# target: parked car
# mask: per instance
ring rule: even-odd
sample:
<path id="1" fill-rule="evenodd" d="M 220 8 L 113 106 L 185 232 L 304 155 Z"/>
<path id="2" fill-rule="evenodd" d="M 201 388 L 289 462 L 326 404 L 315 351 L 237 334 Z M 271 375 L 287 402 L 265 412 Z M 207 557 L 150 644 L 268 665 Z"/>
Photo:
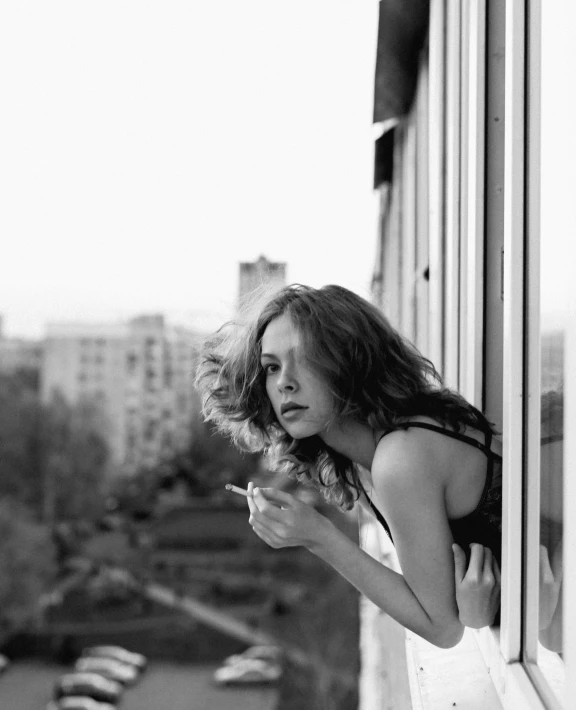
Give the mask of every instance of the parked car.
<path id="1" fill-rule="evenodd" d="M 256 645 L 250 647 L 241 653 L 232 655 L 224 659 L 223 665 L 233 665 L 243 660 L 252 659 L 275 662 L 279 662 L 282 659 L 283 651 L 281 647 L 272 645 Z"/>
<path id="2" fill-rule="evenodd" d="M 62 675 L 56 683 L 54 689 L 54 696 L 57 700 L 65 696 L 87 696 L 96 700 L 113 704 L 117 703 L 122 694 L 123 688 L 121 684 L 106 678 L 99 674 L 91 672 L 75 672 Z"/>
<path id="3" fill-rule="evenodd" d="M 147 667 L 147 660 L 144 655 L 130 651 L 120 646 L 106 645 L 85 648 L 82 652 L 81 656 L 102 657 L 111 658 L 126 663 L 131 664 L 142 671 Z"/>
<path id="4" fill-rule="evenodd" d="M 93 672 L 120 683 L 123 685 L 131 685 L 137 681 L 140 671 L 134 665 L 125 663 L 108 657 L 82 656 L 75 662 L 75 670 L 81 672 Z"/>
<path id="5" fill-rule="evenodd" d="M 100 702 L 90 697 L 82 696 L 68 696 L 55 701 L 50 701 L 44 710 L 116 710 L 116 705 L 111 704 L 104 702 Z"/>
<path id="6" fill-rule="evenodd" d="M 218 685 L 254 685 L 274 683 L 278 681 L 282 674 L 282 669 L 279 663 L 256 659 L 245 659 L 234 664 L 222 666 L 215 671 L 213 678 L 214 682 Z"/>

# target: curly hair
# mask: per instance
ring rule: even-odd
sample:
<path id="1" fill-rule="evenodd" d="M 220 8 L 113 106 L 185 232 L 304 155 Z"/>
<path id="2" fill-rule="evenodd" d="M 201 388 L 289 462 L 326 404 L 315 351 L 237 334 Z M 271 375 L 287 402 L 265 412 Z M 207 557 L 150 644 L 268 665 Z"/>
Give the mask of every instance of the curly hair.
<path id="1" fill-rule="evenodd" d="M 327 382 L 335 401 L 334 421 L 352 418 L 365 423 L 375 430 L 387 430 L 409 416 L 428 416 L 458 431 L 467 425 L 485 432 L 494 430 L 481 412 L 457 393 L 442 386 L 441 378 L 432 363 L 394 329 L 381 311 L 362 297 L 341 286 L 329 285 L 317 289 L 299 284 L 292 284 L 262 299 L 246 311 L 244 318 L 226 324 L 205 341 L 198 365 L 196 384 L 202 396 L 202 414 L 242 450 L 267 453 L 275 468 L 301 480 L 311 481 L 322 491 L 326 499 L 346 509 L 350 508 L 359 495 L 358 474 L 354 463 L 325 444 L 319 436 L 294 440 L 279 424 L 266 392 L 265 375 L 260 362 L 262 336 L 270 322 L 287 313 L 301 336 L 307 361 Z"/>

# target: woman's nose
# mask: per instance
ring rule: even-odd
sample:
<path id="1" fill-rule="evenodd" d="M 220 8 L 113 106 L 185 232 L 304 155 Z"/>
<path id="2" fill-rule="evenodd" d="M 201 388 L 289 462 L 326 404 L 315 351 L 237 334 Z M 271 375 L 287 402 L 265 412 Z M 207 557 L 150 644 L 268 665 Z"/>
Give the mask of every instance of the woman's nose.
<path id="1" fill-rule="evenodd" d="M 292 373 L 286 370 L 283 370 L 278 380 L 278 387 L 280 391 L 287 392 L 292 392 L 296 390 L 297 384 L 295 379 Z"/>

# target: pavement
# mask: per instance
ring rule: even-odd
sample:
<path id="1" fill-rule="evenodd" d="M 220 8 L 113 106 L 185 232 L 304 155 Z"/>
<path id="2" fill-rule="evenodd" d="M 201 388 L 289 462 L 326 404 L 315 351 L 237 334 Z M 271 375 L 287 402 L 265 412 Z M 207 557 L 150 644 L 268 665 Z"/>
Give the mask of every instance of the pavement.
<path id="1" fill-rule="evenodd" d="M 212 684 L 212 675 L 218 665 L 195 665 L 153 661 L 135 686 L 127 688 L 119 705 L 119 710 L 274 710 L 277 705 L 278 691 L 274 686 L 220 688 Z M 70 667 L 36 661 L 16 661 L 0 678 L 0 709 L 5 710 L 43 710 L 51 697 L 53 684 L 61 674 L 69 671 Z"/>

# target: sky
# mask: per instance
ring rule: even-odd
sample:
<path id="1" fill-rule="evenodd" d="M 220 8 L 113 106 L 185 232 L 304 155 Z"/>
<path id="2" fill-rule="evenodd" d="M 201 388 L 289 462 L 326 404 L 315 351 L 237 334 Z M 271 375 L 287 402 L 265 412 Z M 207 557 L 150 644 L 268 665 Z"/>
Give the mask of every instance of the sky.
<path id="1" fill-rule="evenodd" d="M 367 297 L 376 250 L 376 198 L 372 189 L 374 132 L 372 119 L 378 0 L 294 0 L 282 3 L 266 0 L 221 0 L 217 3 L 194 0 L 23 0 L 0 4 L 0 307 L 6 336 L 42 337 L 47 322 L 122 320 L 140 313 L 163 312 L 172 320 L 205 329 L 216 327 L 233 312 L 238 290 L 238 263 L 260 257 L 287 262 L 288 281 L 314 285 L 337 282 Z"/>

